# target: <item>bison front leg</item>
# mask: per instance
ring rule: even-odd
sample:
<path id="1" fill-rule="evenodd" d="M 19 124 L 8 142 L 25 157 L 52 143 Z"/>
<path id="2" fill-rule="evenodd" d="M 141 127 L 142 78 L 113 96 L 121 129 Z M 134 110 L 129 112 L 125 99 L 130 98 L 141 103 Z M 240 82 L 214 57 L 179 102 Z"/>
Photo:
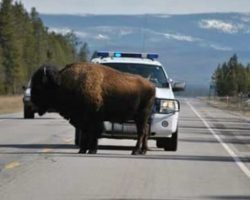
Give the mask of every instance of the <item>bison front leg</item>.
<path id="1" fill-rule="evenodd" d="M 96 154 L 97 152 L 98 143 L 98 139 L 93 137 L 93 136 L 92 134 L 90 141 L 90 147 L 88 153 L 89 154 Z"/>
<path id="2" fill-rule="evenodd" d="M 147 123 L 145 122 L 138 122 L 140 121 L 136 122 L 137 129 L 137 133 L 138 137 L 137 138 L 137 142 L 135 147 L 133 151 L 132 150 L 132 155 L 136 155 L 145 154 L 147 150 L 147 135 L 146 137 L 147 131 Z"/>
<path id="3" fill-rule="evenodd" d="M 80 148 L 79 153 L 84 154 L 86 154 L 89 147 L 89 143 L 88 145 L 89 141 L 87 140 L 89 140 L 87 131 L 82 129 L 81 130 L 80 145 L 79 144 Z"/>

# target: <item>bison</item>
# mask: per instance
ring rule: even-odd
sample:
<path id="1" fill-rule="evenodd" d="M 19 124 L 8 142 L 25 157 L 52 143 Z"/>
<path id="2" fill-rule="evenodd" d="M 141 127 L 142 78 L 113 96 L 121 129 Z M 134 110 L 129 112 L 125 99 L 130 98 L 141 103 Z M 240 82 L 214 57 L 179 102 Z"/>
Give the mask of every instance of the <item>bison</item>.
<path id="1" fill-rule="evenodd" d="M 140 76 L 121 72 L 103 65 L 90 63 L 74 63 L 65 66 L 61 71 L 55 67 L 50 65 L 42 65 L 33 75 L 31 81 L 31 101 L 37 106 L 39 115 L 42 115 L 51 109 L 58 113 L 66 119 L 76 128 L 81 130 L 82 134 L 79 153 L 88 153 L 92 154 L 97 153 L 98 139 L 103 130 L 103 122 L 107 121 L 123 123 L 129 120 L 134 120 L 137 128 L 137 132 L 138 136 L 136 145 L 131 154 L 145 154 L 147 150 L 148 130 L 148 124 L 154 102 L 155 88 L 152 83 Z"/>

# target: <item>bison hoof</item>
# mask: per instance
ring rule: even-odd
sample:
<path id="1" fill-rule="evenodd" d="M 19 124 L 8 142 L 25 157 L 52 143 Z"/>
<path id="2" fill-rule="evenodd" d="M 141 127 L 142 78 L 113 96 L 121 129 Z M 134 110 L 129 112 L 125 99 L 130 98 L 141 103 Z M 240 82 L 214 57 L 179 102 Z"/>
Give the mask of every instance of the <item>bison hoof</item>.
<path id="1" fill-rule="evenodd" d="M 90 150 L 89 149 L 88 154 L 96 154 L 97 152 L 97 150 Z"/>
<path id="2" fill-rule="evenodd" d="M 80 149 L 79 152 L 79 154 L 86 154 L 87 152 L 87 150 L 85 149 Z"/>
<path id="3" fill-rule="evenodd" d="M 147 149 L 143 149 L 141 152 L 142 155 L 145 155 L 147 151 Z"/>
<path id="4" fill-rule="evenodd" d="M 139 150 L 133 150 L 132 153 L 132 155 L 141 155 L 143 153 Z"/>

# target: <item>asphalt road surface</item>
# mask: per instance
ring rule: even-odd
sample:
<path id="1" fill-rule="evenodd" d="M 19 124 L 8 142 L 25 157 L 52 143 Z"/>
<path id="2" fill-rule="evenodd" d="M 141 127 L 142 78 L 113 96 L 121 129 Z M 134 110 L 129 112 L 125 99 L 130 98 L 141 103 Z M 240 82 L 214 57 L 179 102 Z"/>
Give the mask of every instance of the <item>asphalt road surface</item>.
<path id="1" fill-rule="evenodd" d="M 73 144 L 74 138 L 74 129 L 64 120 L 55 114 L 50 114 L 31 120 L 22 120 L 22 113 L 0 116 L 0 200 L 69 200 L 92 199 L 113 200 L 132 199 L 164 199 L 183 200 L 204 199 L 241 200 L 250 199 L 250 120 L 239 115 L 210 107 L 197 99 L 181 99 L 181 108 L 179 130 L 179 147 L 177 152 L 166 152 L 161 149 L 157 149 L 154 141 L 148 141 L 151 149 L 146 156 L 131 156 L 130 153 L 135 141 L 131 140 L 113 140 L 103 139 L 99 140 L 100 148 L 97 155 L 80 155 Z"/>

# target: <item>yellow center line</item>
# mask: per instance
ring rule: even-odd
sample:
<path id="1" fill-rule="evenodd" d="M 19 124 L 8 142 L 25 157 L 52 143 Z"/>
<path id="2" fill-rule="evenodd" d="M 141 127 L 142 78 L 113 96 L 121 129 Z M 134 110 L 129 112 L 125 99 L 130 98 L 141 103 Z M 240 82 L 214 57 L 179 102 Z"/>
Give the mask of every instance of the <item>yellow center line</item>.
<path id="1" fill-rule="evenodd" d="M 42 153 L 47 153 L 52 152 L 52 149 L 46 148 L 42 150 Z"/>
<path id="2" fill-rule="evenodd" d="M 12 161 L 14 162 L 11 162 L 5 165 L 4 169 L 13 169 L 21 165 L 20 162 L 16 161 Z"/>

